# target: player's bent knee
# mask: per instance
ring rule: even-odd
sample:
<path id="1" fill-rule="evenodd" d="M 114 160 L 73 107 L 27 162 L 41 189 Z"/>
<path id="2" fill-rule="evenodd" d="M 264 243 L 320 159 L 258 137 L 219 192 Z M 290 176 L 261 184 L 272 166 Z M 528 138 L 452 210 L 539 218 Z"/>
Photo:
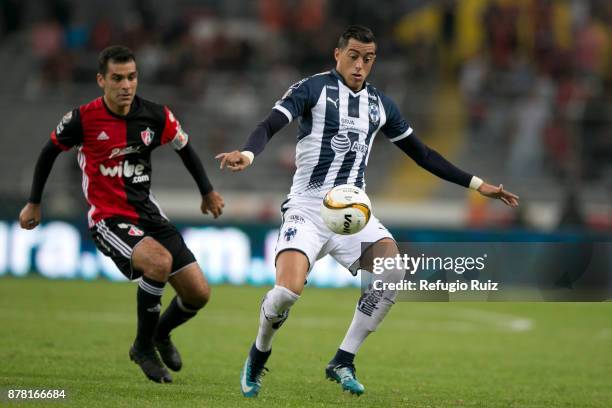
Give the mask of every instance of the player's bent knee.
<path id="1" fill-rule="evenodd" d="M 266 295 L 262 303 L 262 307 L 266 315 L 266 319 L 275 323 L 280 321 L 284 321 L 287 317 L 287 312 L 299 298 L 299 294 L 284 286 L 275 285 Z"/>
<path id="2" fill-rule="evenodd" d="M 158 281 L 162 282 L 166 282 L 170 276 L 172 265 L 172 255 L 166 251 L 149 256 L 144 266 L 143 271 L 144 275 Z"/>
<path id="3" fill-rule="evenodd" d="M 207 286 L 196 291 L 191 293 L 187 296 L 183 296 L 183 300 L 194 308 L 197 309 L 201 309 L 209 302 L 211 294 L 211 289 Z"/>
<path id="4" fill-rule="evenodd" d="M 293 250 L 286 250 L 279 254 L 276 261 L 276 285 L 283 287 L 297 295 L 301 295 L 304 287 L 305 281 L 309 267 L 309 260 L 302 252 Z"/>

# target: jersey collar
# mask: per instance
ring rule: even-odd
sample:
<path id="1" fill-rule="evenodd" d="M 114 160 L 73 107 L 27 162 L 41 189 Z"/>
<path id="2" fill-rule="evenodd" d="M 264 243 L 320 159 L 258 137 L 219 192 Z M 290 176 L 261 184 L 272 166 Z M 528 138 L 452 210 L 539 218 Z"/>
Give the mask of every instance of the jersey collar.
<path id="1" fill-rule="evenodd" d="M 339 79 L 352 95 L 356 95 L 359 94 L 367 88 L 368 82 L 364 80 L 364 83 L 362 87 L 359 91 L 356 92 L 351 89 L 346 83 L 344 79 L 335 68 L 331 68 L 331 73 L 338 79 Z"/>
<path id="2" fill-rule="evenodd" d="M 115 113 L 105 104 L 104 97 L 100 97 L 102 104 L 107 112 L 112 116 L 121 119 L 126 119 L 131 117 L 138 113 L 142 104 L 139 96 L 135 95 L 134 99 L 130 107 L 128 114 L 124 116 Z"/>

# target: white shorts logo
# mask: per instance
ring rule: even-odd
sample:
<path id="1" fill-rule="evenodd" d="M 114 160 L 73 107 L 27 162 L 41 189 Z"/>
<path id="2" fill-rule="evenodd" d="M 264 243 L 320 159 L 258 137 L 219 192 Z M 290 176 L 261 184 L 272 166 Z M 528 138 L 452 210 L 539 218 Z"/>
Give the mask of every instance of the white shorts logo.
<path id="1" fill-rule="evenodd" d="M 284 239 L 287 241 L 291 241 L 297 234 L 297 228 L 293 227 L 291 227 L 287 229 L 284 234 Z"/>

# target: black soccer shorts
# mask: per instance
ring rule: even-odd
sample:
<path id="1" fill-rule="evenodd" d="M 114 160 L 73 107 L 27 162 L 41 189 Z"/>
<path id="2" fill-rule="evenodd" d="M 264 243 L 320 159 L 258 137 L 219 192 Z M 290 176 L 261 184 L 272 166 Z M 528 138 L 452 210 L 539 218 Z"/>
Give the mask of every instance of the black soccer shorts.
<path id="1" fill-rule="evenodd" d="M 152 237 L 167 249 L 173 257 L 171 276 L 179 272 L 188 265 L 196 262 L 194 255 L 186 245 L 181 235 L 174 225 L 168 222 L 139 224 L 119 217 L 111 217 L 98 222 L 90 231 L 97 248 L 105 255 L 111 258 L 123 274 L 130 280 L 137 279 L 143 275 L 142 271 L 132 268 L 131 258 L 133 250 L 141 240 L 148 236 Z"/>

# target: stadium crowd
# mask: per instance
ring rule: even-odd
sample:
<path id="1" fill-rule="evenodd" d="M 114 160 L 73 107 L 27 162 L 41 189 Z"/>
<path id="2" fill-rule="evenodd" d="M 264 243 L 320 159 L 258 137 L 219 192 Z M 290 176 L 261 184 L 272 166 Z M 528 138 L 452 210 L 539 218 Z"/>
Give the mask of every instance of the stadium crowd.
<path id="1" fill-rule="evenodd" d="M 384 7 L 365 0 L 348 2 L 328 0 L 259 0 L 255 2 L 179 0 L 173 3 L 153 0 L 111 1 L 106 2 L 57 0 L 46 1 L 42 7 L 35 1 L 1 0 L 0 50 L 20 38 L 28 45 L 23 51 L 35 62 L 23 89 L 38 96 L 61 93 L 77 84 L 90 83 L 96 68 L 90 63 L 100 48 L 119 42 L 135 49 L 143 82 L 171 90 L 170 102 L 194 104 L 207 118 L 208 150 L 221 151 L 244 137 L 244 133 L 224 129 L 223 122 L 243 123 L 248 129 L 284 91 L 284 86 L 307 73 L 328 68 L 337 32 L 350 23 L 365 23 L 376 33 L 380 60 L 372 79 L 398 100 L 403 111 L 424 138 L 435 102 L 430 95 L 443 86 L 453 88 L 466 123 L 463 141 L 468 160 L 481 157 L 486 150 L 503 163 L 501 175 L 506 179 L 519 181 L 541 177 L 556 179 L 570 195 L 584 181 L 610 190 L 612 154 L 612 52 L 612 3 L 605 0 L 581 0 L 397 1 L 387 1 Z M 281 147 L 276 161 L 286 168 L 292 168 L 292 150 Z"/>

